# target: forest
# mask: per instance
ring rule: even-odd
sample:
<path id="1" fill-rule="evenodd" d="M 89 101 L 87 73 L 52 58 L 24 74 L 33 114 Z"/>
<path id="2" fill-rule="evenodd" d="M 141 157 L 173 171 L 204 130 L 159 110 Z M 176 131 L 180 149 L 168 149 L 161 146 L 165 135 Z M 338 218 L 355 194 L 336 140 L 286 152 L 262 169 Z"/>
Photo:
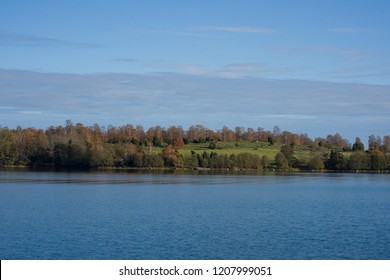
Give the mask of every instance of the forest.
<path id="1" fill-rule="evenodd" d="M 146 130 L 140 125 L 107 126 L 103 127 L 98 125 L 88 126 L 68 120 L 64 126 L 52 126 L 46 129 L 22 128 L 11 129 L 0 126 L 0 167 L 9 167 L 22 166 L 34 168 L 73 169 L 120 168 L 144 168 L 153 169 L 164 168 L 241 170 L 280 171 L 315 171 L 360 172 L 388 172 L 390 168 L 390 136 L 381 136 L 369 135 L 367 148 L 358 136 L 352 145 L 338 133 L 322 138 L 311 139 L 305 134 L 300 134 L 284 131 L 275 125 L 272 131 L 267 131 L 260 127 L 256 129 L 237 127 L 233 130 L 225 126 L 216 132 L 201 125 L 192 126 L 185 130 L 179 126 L 171 126 L 167 128 L 156 126 Z"/>

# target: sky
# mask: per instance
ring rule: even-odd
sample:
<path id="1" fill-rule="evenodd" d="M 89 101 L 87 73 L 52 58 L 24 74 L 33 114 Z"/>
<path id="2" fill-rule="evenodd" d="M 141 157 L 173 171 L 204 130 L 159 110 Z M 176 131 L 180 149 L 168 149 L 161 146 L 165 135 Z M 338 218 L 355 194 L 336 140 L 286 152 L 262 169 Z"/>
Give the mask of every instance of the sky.
<path id="1" fill-rule="evenodd" d="M 297 133 L 306 133 L 312 138 L 338 133 L 351 141 L 358 137 L 365 139 L 370 135 L 390 135 L 390 16 L 390 0 L 329 0 L 325 1 L 291 0 L 212 0 L 123 1 L 119 0 L 56 0 L 0 0 L 0 126 L 14 128 L 18 125 L 24 127 L 46 128 L 52 125 L 64 125 L 67 119 L 87 125 L 142 125 L 145 129 L 158 125 L 165 127 L 180 125 L 185 129 L 192 125 L 201 124 L 211 129 L 220 129 L 225 125 L 233 129 L 237 126 L 270 129 L 274 127 Z"/>

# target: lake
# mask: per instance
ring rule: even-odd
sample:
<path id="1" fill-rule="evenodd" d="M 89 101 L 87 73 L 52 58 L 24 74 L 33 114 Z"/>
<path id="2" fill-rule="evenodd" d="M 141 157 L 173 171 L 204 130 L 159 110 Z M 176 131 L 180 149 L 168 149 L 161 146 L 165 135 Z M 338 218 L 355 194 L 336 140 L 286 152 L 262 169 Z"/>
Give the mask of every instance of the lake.
<path id="1" fill-rule="evenodd" d="M 0 171 L 0 259 L 194 259 L 390 259 L 390 174 L 302 174 L 278 175 L 272 174 L 256 175 L 170 173 L 104 172 L 58 172 Z"/>

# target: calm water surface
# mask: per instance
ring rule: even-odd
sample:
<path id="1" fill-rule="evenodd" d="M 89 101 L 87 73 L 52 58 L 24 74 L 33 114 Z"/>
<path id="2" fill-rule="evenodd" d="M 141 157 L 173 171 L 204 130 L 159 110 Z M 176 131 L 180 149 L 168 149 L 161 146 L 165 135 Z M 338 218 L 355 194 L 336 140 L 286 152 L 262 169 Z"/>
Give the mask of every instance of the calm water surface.
<path id="1" fill-rule="evenodd" d="M 299 174 L 287 176 L 213 175 L 109 173 L 23 172 L 1 171 L 0 176 L 0 259 L 390 259 L 390 175 L 370 174 Z"/>

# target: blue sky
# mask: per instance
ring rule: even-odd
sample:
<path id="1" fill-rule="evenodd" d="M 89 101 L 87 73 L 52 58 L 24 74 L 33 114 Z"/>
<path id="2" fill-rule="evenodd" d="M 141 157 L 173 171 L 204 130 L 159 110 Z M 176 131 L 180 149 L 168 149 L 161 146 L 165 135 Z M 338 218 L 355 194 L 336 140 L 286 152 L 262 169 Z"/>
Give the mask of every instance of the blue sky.
<path id="1" fill-rule="evenodd" d="M 0 6 L 0 125 L 12 128 L 20 125 L 46 128 L 51 125 L 64 124 L 67 119 L 89 125 L 96 123 L 103 125 L 141 124 L 146 128 L 156 125 L 181 125 L 185 128 L 199 123 L 214 130 L 226 126 L 262 127 L 268 130 L 277 125 L 283 130 L 309 134 L 310 138 L 339 132 L 352 141 L 356 135 L 364 139 L 370 134 L 390 135 L 390 109 L 390 1 L 381 0 L 361 1 L 286 1 L 217 1 L 81 1 L 39 1 L 1 0 Z"/>

